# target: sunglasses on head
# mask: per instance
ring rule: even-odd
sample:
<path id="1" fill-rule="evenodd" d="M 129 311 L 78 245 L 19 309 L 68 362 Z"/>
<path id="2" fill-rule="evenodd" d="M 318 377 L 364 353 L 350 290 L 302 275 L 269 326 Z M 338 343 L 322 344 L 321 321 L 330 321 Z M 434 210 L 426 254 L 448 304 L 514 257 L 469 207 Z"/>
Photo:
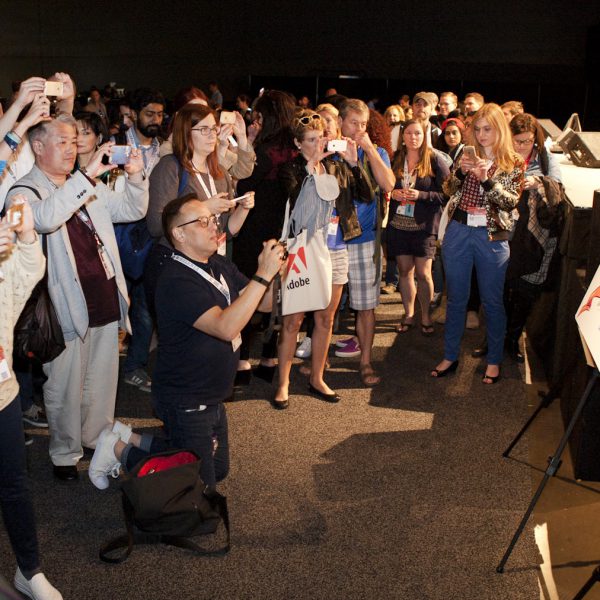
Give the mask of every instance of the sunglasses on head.
<path id="1" fill-rule="evenodd" d="M 298 122 L 304 125 L 307 125 L 311 123 L 311 121 L 316 120 L 320 120 L 321 116 L 318 114 L 314 114 L 312 115 L 306 116 L 299 118 L 298 117 Z"/>

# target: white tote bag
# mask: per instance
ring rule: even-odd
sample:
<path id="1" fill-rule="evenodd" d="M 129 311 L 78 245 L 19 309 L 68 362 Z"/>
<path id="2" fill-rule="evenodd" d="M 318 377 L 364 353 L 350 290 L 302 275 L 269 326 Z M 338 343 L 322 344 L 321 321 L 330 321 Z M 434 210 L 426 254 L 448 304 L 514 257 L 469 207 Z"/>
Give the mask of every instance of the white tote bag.
<path id="1" fill-rule="evenodd" d="M 287 246 L 288 256 L 286 268 L 281 281 L 282 315 L 321 310 L 327 307 L 330 303 L 332 291 L 332 265 L 324 230 L 317 230 L 307 244 L 307 231 L 303 230 L 295 237 L 287 237 L 289 233 L 289 202 L 288 200 L 282 238 L 287 238 Z"/>

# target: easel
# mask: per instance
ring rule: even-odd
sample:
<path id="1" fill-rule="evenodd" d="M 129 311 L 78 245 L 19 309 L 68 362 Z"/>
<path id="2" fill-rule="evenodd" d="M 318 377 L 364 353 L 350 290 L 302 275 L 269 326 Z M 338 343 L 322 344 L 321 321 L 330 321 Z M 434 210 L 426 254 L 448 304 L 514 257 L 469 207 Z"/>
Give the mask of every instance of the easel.
<path id="1" fill-rule="evenodd" d="M 600 375 L 597 367 L 594 367 L 586 388 L 559 443 L 554 455 L 550 457 L 548 467 L 509 545 L 505 553 L 496 569 L 497 573 L 503 573 L 505 565 L 522 533 L 525 526 L 547 483 L 550 478 L 555 475 L 562 462 L 561 457 L 576 424 L 580 417 L 583 410 Z M 526 425 L 521 431 L 507 450 L 503 456 L 506 456 L 533 420 L 531 417 Z M 533 415 L 538 413 L 543 408 L 544 400 Z"/>

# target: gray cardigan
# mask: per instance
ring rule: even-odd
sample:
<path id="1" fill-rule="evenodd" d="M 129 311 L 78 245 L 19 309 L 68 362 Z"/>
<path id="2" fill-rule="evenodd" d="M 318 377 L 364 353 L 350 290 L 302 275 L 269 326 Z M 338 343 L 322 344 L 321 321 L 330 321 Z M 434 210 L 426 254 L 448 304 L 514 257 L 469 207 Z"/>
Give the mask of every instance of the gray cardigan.
<path id="1" fill-rule="evenodd" d="M 128 311 L 128 294 L 112 223 L 133 222 L 145 217 L 148 204 L 148 180 L 136 185 L 128 180 L 122 193 L 113 192 L 104 184 L 98 183 L 94 186 L 86 176 L 77 170 L 60 188 L 56 188 L 38 167 L 34 166 L 30 172 L 16 183 L 7 195 L 7 205 L 12 204 L 12 198 L 17 194 L 25 194 L 32 207 L 36 231 L 46 235 L 48 255 L 48 289 L 66 340 L 71 341 L 78 337 L 83 339 L 87 332 L 89 323 L 87 305 L 79 279 L 74 255 L 65 223 L 81 206 L 85 206 L 112 262 L 116 275 L 121 316 L 120 327 L 129 330 Z M 19 186 L 27 186 L 36 188 L 42 200 L 31 190 Z"/>

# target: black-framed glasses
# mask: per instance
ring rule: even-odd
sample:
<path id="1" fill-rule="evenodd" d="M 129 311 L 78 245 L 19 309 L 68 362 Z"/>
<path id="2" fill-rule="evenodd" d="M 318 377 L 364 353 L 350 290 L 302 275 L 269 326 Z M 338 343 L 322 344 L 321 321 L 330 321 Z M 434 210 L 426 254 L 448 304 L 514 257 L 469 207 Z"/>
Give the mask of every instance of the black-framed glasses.
<path id="1" fill-rule="evenodd" d="M 209 224 L 213 224 L 219 227 L 221 222 L 220 219 L 220 215 L 216 214 L 208 216 L 201 216 L 189 221 L 182 224 L 175 226 L 178 228 L 194 223 L 199 223 L 202 228 L 207 228 Z"/>
<path id="2" fill-rule="evenodd" d="M 211 127 L 205 126 L 201 126 L 199 127 L 194 127 L 193 126 L 192 131 L 197 131 L 203 136 L 208 136 L 212 134 L 218 135 L 220 131 L 220 127 L 216 126 Z"/>
<path id="3" fill-rule="evenodd" d="M 298 122 L 304 125 L 309 125 L 312 121 L 321 119 L 321 115 L 314 113 L 316 114 L 306 116 L 299 118 L 298 117 Z"/>
<path id="4" fill-rule="evenodd" d="M 532 138 L 524 140 L 518 140 L 513 138 L 513 141 L 514 145 L 519 146 L 526 146 L 535 142 L 535 138 Z"/>

